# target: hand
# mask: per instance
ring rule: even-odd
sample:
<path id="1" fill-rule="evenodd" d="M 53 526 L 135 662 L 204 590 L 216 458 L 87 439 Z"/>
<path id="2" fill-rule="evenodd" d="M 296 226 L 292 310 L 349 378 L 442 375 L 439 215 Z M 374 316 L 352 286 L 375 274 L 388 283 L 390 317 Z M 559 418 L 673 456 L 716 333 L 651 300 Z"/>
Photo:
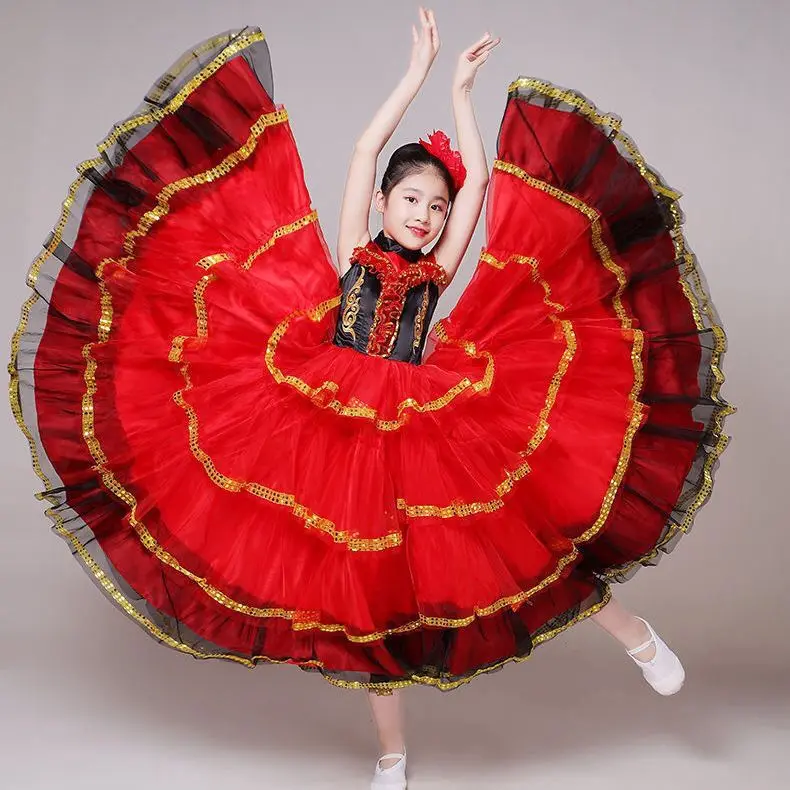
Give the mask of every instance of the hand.
<path id="1" fill-rule="evenodd" d="M 421 6 L 419 10 L 421 28 L 418 34 L 417 26 L 412 26 L 413 43 L 409 71 L 421 80 L 425 79 L 439 50 L 440 46 L 438 31 L 432 10 L 425 11 Z"/>
<path id="2" fill-rule="evenodd" d="M 501 42 L 501 38 L 494 39 L 487 32 L 483 37 L 463 52 L 459 57 L 453 81 L 453 87 L 458 90 L 471 91 L 478 69 L 487 60 L 492 49 Z"/>

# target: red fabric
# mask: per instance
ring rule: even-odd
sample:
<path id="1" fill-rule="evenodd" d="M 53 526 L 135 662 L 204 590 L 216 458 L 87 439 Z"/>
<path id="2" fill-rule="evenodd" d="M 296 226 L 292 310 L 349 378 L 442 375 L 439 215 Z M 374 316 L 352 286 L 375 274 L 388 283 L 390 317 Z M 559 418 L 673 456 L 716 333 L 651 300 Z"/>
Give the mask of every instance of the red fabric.
<path id="1" fill-rule="evenodd" d="M 442 162 L 452 176 L 454 188 L 456 191 L 461 189 L 466 179 L 466 169 L 459 151 L 452 149 L 449 137 L 439 129 L 428 136 L 428 141 L 420 139 L 420 144 L 431 154 Z"/>
<path id="2" fill-rule="evenodd" d="M 641 432 L 630 441 L 629 425 L 643 425 L 650 410 L 633 400 L 642 370 L 650 389 L 668 392 L 696 380 L 699 350 L 650 344 L 650 337 L 694 324 L 675 271 L 624 292 L 623 307 L 634 328 L 625 328 L 611 301 L 619 283 L 594 249 L 588 221 L 578 210 L 506 173 L 494 172 L 489 206 L 487 251 L 501 266 L 482 260 L 455 309 L 432 338 L 433 350 L 419 366 L 363 355 L 330 343 L 337 310 L 318 318 L 308 312 L 340 294 L 337 276 L 316 222 L 285 235 L 244 266 L 274 231 L 311 213 L 296 146 L 287 123 L 266 129 L 251 157 L 220 179 L 175 194 L 166 216 L 136 243 L 128 261 L 105 263 L 102 274 L 113 308 L 109 340 L 99 343 L 100 292 L 97 284 L 63 268 L 53 294 L 52 308 L 85 319 L 88 335 L 66 334 L 51 320 L 37 356 L 38 416 L 43 443 L 66 486 L 108 486 L 107 471 L 136 499 L 135 516 L 151 536 L 146 545 L 128 516 L 84 514 L 112 564 L 138 593 L 203 637 L 228 649 L 302 662 L 319 659 L 332 669 L 400 673 L 384 641 L 349 641 L 436 618 L 459 620 L 511 596 L 546 585 L 524 608 L 506 606 L 457 630 L 452 670 L 459 675 L 514 653 L 513 617 L 532 632 L 589 596 L 595 588 L 588 571 L 578 572 L 577 540 L 600 519 L 600 531 L 588 537 L 587 556 L 602 566 L 638 557 L 656 543 L 664 523 L 656 509 L 641 510 L 611 485 L 619 464 L 627 464 L 625 481 L 645 479 L 654 498 L 672 509 L 696 446 Z M 188 173 L 168 151 L 182 127 L 165 121 L 144 138 L 115 174 L 135 184 L 137 161 L 156 159 L 172 181 L 209 168 L 246 140 L 251 119 L 275 109 L 243 61 L 236 58 L 190 96 L 188 105 L 224 119 L 234 138 L 224 149 L 197 153 Z M 151 205 L 121 214 L 108 196 L 96 191 L 87 207 L 75 251 L 88 262 L 121 257 L 125 234 Z M 106 461 L 104 478 L 83 437 L 84 345 L 96 362 L 95 433 Z M 532 107 L 532 123 L 555 125 L 546 136 L 585 159 L 580 117 Z M 541 161 L 507 115 L 501 133 L 515 163 L 541 179 Z M 410 515 L 406 507 L 494 503 L 487 512 L 449 517 Z M 416 656 L 438 649 L 439 632 L 427 627 L 401 636 L 401 650 Z M 581 195 L 595 206 L 609 170 L 621 166 L 613 149 L 602 158 Z M 629 277 L 662 252 L 652 245 L 616 259 Z M 654 406 L 662 422 L 676 426 L 694 425 L 687 407 Z M 266 645 L 260 646 L 260 617 L 237 611 L 231 600 L 243 606 L 297 613 L 266 617 Z M 206 337 L 199 337 L 195 293 L 205 277 Z M 228 257 L 205 270 L 196 263 L 219 252 Z M 259 496 L 264 487 L 284 494 L 284 505 Z M 350 548 L 377 539 L 390 543 L 377 550 Z M 545 439 L 538 441 L 541 413 L 549 407 Z M 449 393 L 456 395 L 440 408 L 420 409 Z M 185 338 L 179 358 L 168 358 L 178 337 Z M 630 195 L 647 200 L 637 176 Z M 154 544 L 174 560 L 168 565 L 152 550 Z M 198 428 L 190 446 L 189 410 Z M 346 413 L 356 408 L 374 411 L 375 417 Z M 288 319 L 276 344 L 272 333 Z M 511 255 L 537 259 L 534 266 Z M 45 395 L 58 389 L 58 403 Z"/>

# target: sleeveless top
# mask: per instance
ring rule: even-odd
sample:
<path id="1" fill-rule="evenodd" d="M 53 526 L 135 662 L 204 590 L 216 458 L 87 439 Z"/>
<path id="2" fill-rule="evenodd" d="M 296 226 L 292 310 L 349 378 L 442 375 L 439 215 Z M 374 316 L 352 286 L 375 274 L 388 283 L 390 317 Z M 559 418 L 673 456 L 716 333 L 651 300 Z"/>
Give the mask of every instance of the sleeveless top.
<path id="1" fill-rule="evenodd" d="M 333 341 L 335 345 L 352 348 L 359 352 L 414 364 L 420 364 L 427 335 L 427 330 L 438 300 L 439 287 L 447 284 L 447 275 L 431 254 L 423 255 L 421 251 L 408 250 L 384 235 L 383 231 L 366 245 L 355 249 L 351 258 L 351 266 L 341 279 L 342 294 Z"/>

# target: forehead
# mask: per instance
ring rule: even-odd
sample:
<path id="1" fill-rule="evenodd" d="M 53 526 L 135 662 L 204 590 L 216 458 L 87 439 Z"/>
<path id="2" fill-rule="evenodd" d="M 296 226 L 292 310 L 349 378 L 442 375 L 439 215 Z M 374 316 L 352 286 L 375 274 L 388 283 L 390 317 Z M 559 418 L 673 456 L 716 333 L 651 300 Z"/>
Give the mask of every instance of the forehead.
<path id="1" fill-rule="evenodd" d="M 420 192 L 431 199 L 438 198 L 448 199 L 449 195 L 448 189 L 445 181 L 433 168 L 429 167 L 417 172 L 409 174 L 398 183 L 397 187 L 402 190 L 414 190 Z"/>

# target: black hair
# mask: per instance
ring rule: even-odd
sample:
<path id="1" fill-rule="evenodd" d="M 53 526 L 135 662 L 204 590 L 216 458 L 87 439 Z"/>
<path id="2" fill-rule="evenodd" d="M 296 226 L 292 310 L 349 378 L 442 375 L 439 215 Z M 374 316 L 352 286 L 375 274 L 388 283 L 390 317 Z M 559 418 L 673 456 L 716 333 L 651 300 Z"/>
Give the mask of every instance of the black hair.
<path id="1" fill-rule="evenodd" d="M 381 182 L 381 190 L 386 198 L 397 184 L 405 178 L 428 167 L 434 168 L 447 185 L 450 201 L 454 200 L 456 193 L 452 176 L 445 164 L 439 159 L 432 155 L 421 143 L 408 143 L 395 150 L 389 161 Z"/>

